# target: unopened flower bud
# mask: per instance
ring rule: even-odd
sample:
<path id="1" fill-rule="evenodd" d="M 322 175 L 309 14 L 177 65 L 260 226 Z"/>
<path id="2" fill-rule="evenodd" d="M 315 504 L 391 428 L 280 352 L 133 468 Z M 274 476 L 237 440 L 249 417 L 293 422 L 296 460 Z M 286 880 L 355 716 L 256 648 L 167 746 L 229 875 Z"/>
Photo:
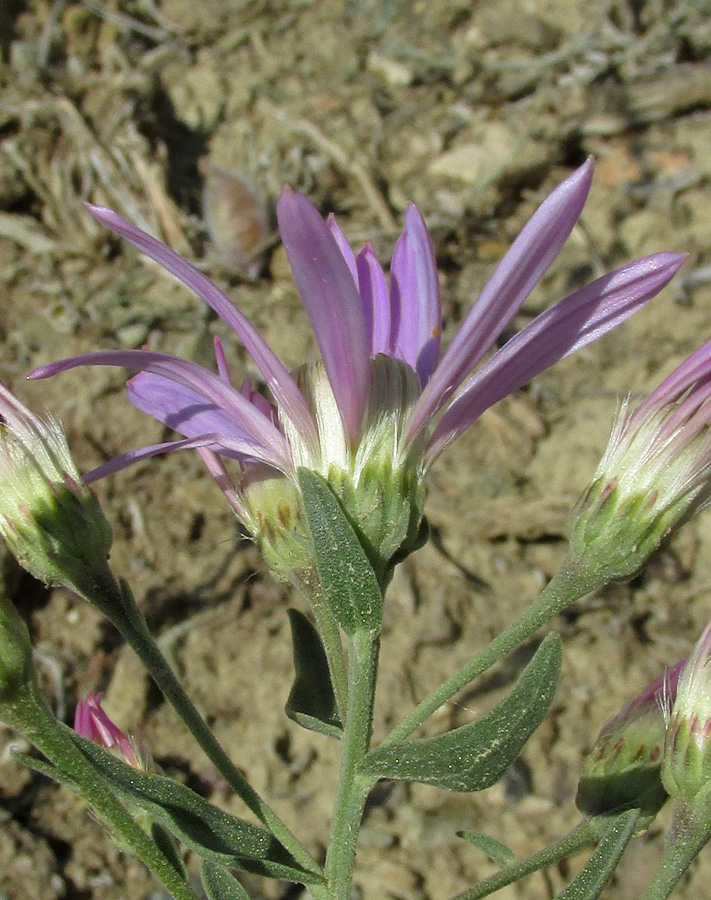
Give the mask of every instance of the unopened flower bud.
<path id="1" fill-rule="evenodd" d="M 605 571 L 611 580 L 633 577 L 678 527 L 706 503 L 711 495 L 711 411 L 709 382 L 711 378 L 711 341 L 685 360 L 631 415 L 624 403 L 617 418 L 607 450 L 596 472 L 591 485 L 574 510 L 569 527 L 571 554 Z"/>
<path id="2" fill-rule="evenodd" d="M 0 384 L 0 414 L 6 423 L 0 435 L 0 532 L 18 561 L 35 577 L 50 585 L 61 584 L 82 593 L 91 584 L 106 577 L 107 559 L 112 541 L 111 530 L 93 493 L 83 482 L 69 451 L 64 433 L 56 421 L 44 421 L 35 416 Z"/>
<path id="3" fill-rule="evenodd" d="M 667 794 L 662 783 L 661 771 L 663 759 L 666 721 L 668 709 L 675 695 L 679 674 L 686 661 L 682 661 L 667 671 L 650 685 L 631 703 L 604 726 L 586 759 L 575 802 L 582 813 L 598 815 L 625 808 L 640 808 L 645 815 L 655 816 L 666 800 Z"/>
<path id="4" fill-rule="evenodd" d="M 144 771 L 150 771 L 152 765 L 146 753 L 142 748 L 136 738 L 127 736 L 113 723 L 102 707 L 102 695 L 90 693 L 83 701 L 78 702 L 75 714 L 74 729 L 80 736 L 92 741 L 105 749 L 110 751 L 134 768 Z"/>
<path id="5" fill-rule="evenodd" d="M 711 783 L 711 621 L 707 626 L 680 674 L 678 688 L 667 727 L 663 772 L 664 787 L 673 798 L 690 802 L 700 790 Z"/>

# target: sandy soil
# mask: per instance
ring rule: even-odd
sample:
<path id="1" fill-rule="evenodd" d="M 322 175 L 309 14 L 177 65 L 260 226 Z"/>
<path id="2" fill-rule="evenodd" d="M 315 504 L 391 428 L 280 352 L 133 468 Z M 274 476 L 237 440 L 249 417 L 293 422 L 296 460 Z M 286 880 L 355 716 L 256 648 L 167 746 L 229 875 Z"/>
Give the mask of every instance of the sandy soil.
<path id="1" fill-rule="evenodd" d="M 387 262 L 408 198 L 416 201 L 431 227 L 444 295 L 445 339 L 449 339 L 509 243 L 546 193 L 589 153 L 597 158 L 596 182 L 579 226 L 516 325 L 592 277 L 633 257 L 665 248 L 691 253 L 682 279 L 616 333 L 565 362 L 489 413 L 435 466 L 427 508 L 436 539 L 403 565 L 389 593 L 375 737 L 525 607 L 564 559 L 565 518 L 604 449 L 618 398 L 627 391 L 645 393 L 711 333 L 711 289 L 689 274 L 711 263 L 711 3 L 580 0 L 429 2 L 298 0 L 239 4 L 225 0 L 62 2 L 10 0 L 0 7 L 0 280 L 2 284 L 0 377 L 37 409 L 47 408 L 63 420 L 82 469 L 161 437 L 162 429 L 130 408 L 119 371 L 84 371 L 30 386 L 23 377 L 33 366 L 82 350 L 146 345 L 209 364 L 212 335 L 222 335 L 235 373 L 254 374 L 242 349 L 185 289 L 99 229 L 85 214 L 80 200 L 109 204 L 195 261 L 231 295 L 290 366 L 302 363 L 315 349 L 281 247 L 271 244 L 261 277 L 246 282 L 209 241 L 200 204 L 204 175 L 222 168 L 249 178 L 271 205 L 284 181 L 307 193 L 324 212 L 334 210 L 354 243 L 369 239 Z M 178 455 L 142 465 L 97 486 L 117 538 L 111 560 L 129 581 L 194 697 L 240 765 L 318 854 L 327 834 L 337 761 L 334 743 L 299 730 L 283 714 L 292 669 L 285 607 L 302 602 L 272 581 L 196 457 Z M 457 829 L 484 829 L 525 855 L 572 827 L 579 762 L 604 721 L 667 665 L 687 653 L 711 612 L 711 518 L 706 514 L 686 529 L 640 579 L 588 598 L 557 622 L 565 647 L 563 679 L 551 714 L 500 785 L 480 795 L 449 795 L 426 788 L 397 786 L 376 794 L 363 831 L 357 878 L 359 897 L 445 899 L 493 870 L 477 850 L 454 837 Z M 238 812 L 191 739 L 98 614 L 63 591 L 47 592 L 8 565 L 4 584 L 31 623 L 47 691 L 60 715 L 70 718 L 77 696 L 103 689 L 107 708 L 124 729 L 139 730 L 162 768 Z M 0 763 L 0 894 L 11 900 L 157 900 L 162 894 L 138 863 L 120 854 L 77 799 L 22 770 L 5 752 Z M 660 853 L 664 816 L 648 835 L 634 844 L 607 898 L 636 899 Z M 501 697 L 521 665 L 518 658 L 442 712 L 432 727 L 463 723 Z M 573 868 L 535 876 L 497 896 L 540 900 L 556 896 Z M 711 854 L 704 852 L 678 897 L 698 897 L 711 873 Z M 283 898 L 283 885 L 249 883 L 253 897 Z M 0 755 L 15 738 L 0 730 Z"/>

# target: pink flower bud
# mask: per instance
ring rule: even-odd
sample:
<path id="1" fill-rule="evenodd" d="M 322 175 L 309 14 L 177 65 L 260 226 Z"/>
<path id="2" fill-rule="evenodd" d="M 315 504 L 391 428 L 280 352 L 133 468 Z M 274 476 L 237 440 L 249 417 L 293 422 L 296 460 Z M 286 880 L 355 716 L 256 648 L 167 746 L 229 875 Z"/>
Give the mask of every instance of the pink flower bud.
<path id="1" fill-rule="evenodd" d="M 149 766 L 147 757 L 135 738 L 126 736 L 110 719 L 101 706 L 102 695 L 89 693 L 84 701 L 80 700 L 76 707 L 74 729 L 81 736 L 113 752 L 134 768 L 147 771 Z"/>

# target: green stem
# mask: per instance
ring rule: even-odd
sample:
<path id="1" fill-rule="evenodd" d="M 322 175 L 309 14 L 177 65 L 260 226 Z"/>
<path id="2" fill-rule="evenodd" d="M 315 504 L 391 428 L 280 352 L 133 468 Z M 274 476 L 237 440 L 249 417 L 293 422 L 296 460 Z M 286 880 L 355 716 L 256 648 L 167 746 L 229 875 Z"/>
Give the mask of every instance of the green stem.
<path id="1" fill-rule="evenodd" d="M 339 626 L 328 605 L 323 598 L 320 586 L 316 586 L 308 595 L 309 600 L 325 651 L 338 711 L 341 722 L 345 722 L 347 715 L 347 704 L 348 678 Z"/>
<path id="2" fill-rule="evenodd" d="M 708 810 L 704 810 L 702 815 L 696 814 L 689 807 L 681 806 L 675 810 L 673 824 L 667 836 L 659 867 L 651 884 L 641 900 L 666 900 L 688 869 L 699 852 L 711 838 L 711 818 L 708 814 Z"/>
<path id="3" fill-rule="evenodd" d="M 348 656 L 349 661 L 347 714 L 342 742 L 341 770 L 325 866 L 329 900 L 350 900 L 355 853 L 359 830 L 367 795 L 373 783 L 372 777 L 359 774 L 357 769 L 369 750 L 372 727 L 372 719 L 379 650 L 379 633 L 359 631 L 349 637 Z"/>
<path id="4" fill-rule="evenodd" d="M 121 593 L 118 597 L 101 597 L 100 608 L 111 610 L 109 617 L 122 636 L 137 654 L 159 688 L 178 713 L 212 763 L 244 803 L 275 836 L 305 870 L 323 876 L 322 869 L 287 826 L 251 786 L 244 775 L 233 763 L 185 692 L 180 682 L 153 639 L 129 589 L 123 581 L 120 588 L 114 581 L 112 587 L 104 584 L 103 589 Z M 321 900 L 322 892 L 317 885 L 311 885 L 311 891 L 316 900 Z M 114 614 L 119 608 L 123 614 Z"/>
<path id="5" fill-rule="evenodd" d="M 562 859 L 566 858 L 586 846 L 592 845 L 599 839 L 601 831 L 600 824 L 591 819 L 585 819 L 566 836 L 535 854 L 523 860 L 513 862 L 494 875 L 456 896 L 451 900 L 479 900 L 528 875 L 552 865 Z"/>
<path id="6" fill-rule="evenodd" d="M 22 732 L 62 774 L 66 776 L 101 818 L 122 840 L 163 884 L 171 893 L 176 900 L 196 900 L 196 896 L 190 888 L 182 874 L 116 798 L 102 778 L 97 774 L 71 739 L 64 734 L 35 691 L 31 691 L 34 696 L 23 706 Z"/>
<path id="7" fill-rule="evenodd" d="M 401 721 L 383 741 L 382 746 L 404 739 L 463 688 L 527 639 L 538 629 L 571 603 L 606 583 L 606 578 L 598 572 L 590 571 L 568 559 L 564 565 L 539 596 L 520 618 L 497 636 L 492 642 L 446 680 L 442 685 L 421 701 L 413 711 Z"/>

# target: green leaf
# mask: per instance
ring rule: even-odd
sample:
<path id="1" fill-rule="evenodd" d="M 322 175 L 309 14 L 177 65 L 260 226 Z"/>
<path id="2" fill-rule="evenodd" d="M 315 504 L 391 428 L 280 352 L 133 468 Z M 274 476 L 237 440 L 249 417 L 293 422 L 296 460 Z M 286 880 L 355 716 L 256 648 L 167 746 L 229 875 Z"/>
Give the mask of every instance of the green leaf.
<path id="1" fill-rule="evenodd" d="M 528 739 L 542 721 L 553 699 L 560 675 L 561 657 L 560 640 L 556 634 L 549 634 L 504 701 L 481 719 L 435 737 L 395 742 L 371 750 L 364 761 L 360 771 L 377 777 L 420 782 L 455 791 L 468 792 L 482 790 L 494 784 L 518 755 Z"/>
<path id="2" fill-rule="evenodd" d="M 597 900 L 617 866 L 623 853 L 633 836 L 639 815 L 639 810 L 628 810 L 614 818 L 595 852 L 575 879 L 558 895 L 557 900 Z"/>
<path id="3" fill-rule="evenodd" d="M 478 848 L 493 862 L 503 868 L 511 863 L 515 860 L 515 854 L 506 844 L 484 833 L 477 831 L 462 830 L 457 832 L 457 836 L 465 840 Z"/>
<path id="4" fill-rule="evenodd" d="M 74 792 L 78 794 L 79 790 L 72 778 L 62 772 L 51 763 L 36 758 L 22 753 L 13 753 L 13 759 L 29 768 L 31 770 L 53 780 Z"/>
<path id="5" fill-rule="evenodd" d="M 342 732 L 342 724 L 339 717 L 326 654 L 319 634 L 307 616 L 295 609 L 289 609 L 288 614 L 292 633 L 295 679 L 286 704 L 286 714 L 296 723 L 307 729 L 318 732 L 340 739 Z"/>
<path id="6" fill-rule="evenodd" d="M 203 886 L 208 900 L 250 900 L 249 895 L 241 884 L 225 867 L 205 859 L 201 863 L 201 874 Z"/>
<path id="7" fill-rule="evenodd" d="M 187 878 L 185 867 L 180 851 L 178 843 L 170 832 L 157 822 L 153 822 L 151 826 L 151 835 L 154 841 L 165 857 L 169 859 L 175 869 Z"/>
<path id="8" fill-rule="evenodd" d="M 336 621 L 349 636 L 358 630 L 376 631 L 380 626 L 382 617 L 382 594 L 375 573 L 355 532 L 335 495 L 323 478 L 309 470 L 302 468 L 298 472 L 299 483 L 303 496 L 306 516 L 314 547 L 317 571 L 325 599 Z"/>
<path id="9" fill-rule="evenodd" d="M 74 741 L 98 772 L 110 785 L 113 791 L 127 802 L 142 809 L 186 846 L 200 856 L 216 863 L 246 870 L 257 874 L 305 884 L 321 882 L 319 876 L 304 870 L 268 831 L 218 809 L 189 788 L 163 776 L 146 774 L 126 764 L 92 742 L 78 736 L 71 729 L 67 729 Z"/>

